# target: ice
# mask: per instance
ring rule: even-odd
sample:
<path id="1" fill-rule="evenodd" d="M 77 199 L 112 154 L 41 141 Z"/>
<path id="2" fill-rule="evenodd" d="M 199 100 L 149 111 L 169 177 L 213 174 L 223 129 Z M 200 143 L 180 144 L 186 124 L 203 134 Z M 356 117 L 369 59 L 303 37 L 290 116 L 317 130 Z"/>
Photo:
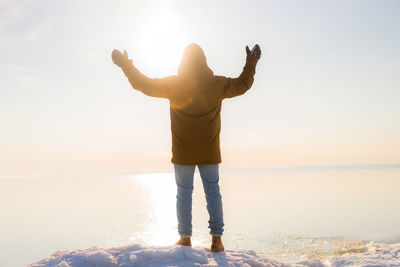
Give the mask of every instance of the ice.
<path id="1" fill-rule="evenodd" d="M 400 248 L 400 244 L 369 244 L 365 249 L 365 253 L 351 253 L 345 254 L 341 256 L 334 256 L 329 259 L 330 263 L 334 266 L 400 266 L 400 259 L 399 254 Z"/>
<path id="2" fill-rule="evenodd" d="M 199 247 L 171 246 L 145 246 L 134 244 L 127 246 L 107 249 L 103 248 L 93 247 L 84 250 L 80 250 L 57 252 L 50 257 L 29 265 L 29 267 L 106 267 L 122 266 L 124 267 L 135 266 L 152 266 L 156 267 L 167 266 L 245 266 L 253 267 L 272 266 L 294 266 L 298 267 L 307 266 L 311 267 L 338 266 L 400 266 L 400 243 L 389 244 L 371 243 L 364 247 L 356 249 L 340 250 L 334 255 L 324 258 L 305 259 L 301 261 L 286 263 L 279 262 L 270 258 L 258 256 L 255 251 L 249 250 L 227 250 L 224 252 L 215 253 L 211 252 L 209 248 Z"/>

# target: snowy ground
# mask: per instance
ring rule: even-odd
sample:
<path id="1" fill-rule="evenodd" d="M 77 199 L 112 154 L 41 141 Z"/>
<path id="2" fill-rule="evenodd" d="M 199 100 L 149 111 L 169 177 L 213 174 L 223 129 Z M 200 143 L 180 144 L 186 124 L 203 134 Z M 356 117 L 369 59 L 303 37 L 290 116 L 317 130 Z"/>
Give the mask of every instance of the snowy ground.
<path id="1" fill-rule="evenodd" d="M 141 266 L 248 266 L 311 266 L 315 267 L 324 266 L 400 266 L 400 244 L 375 244 L 371 243 L 363 247 L 346 251 L 342 250 L 338 251 L 337 255 L 322 259 L 305 260 L 291 263 L 281 263 L 271 259 L 258 256 L 254 251 L 236 250 L 227 250 L 226 252 L 212 253 L 208 248 L 196 247 L 170 246 L 157 247 L 153 246 L 143 246 L 136 244 L 124 247 L 112 248 L 107 249 L 94 247 L 83 250 L 56 252 L 50 257 L 27 266 L 32 267 L 90 267 Z"/>

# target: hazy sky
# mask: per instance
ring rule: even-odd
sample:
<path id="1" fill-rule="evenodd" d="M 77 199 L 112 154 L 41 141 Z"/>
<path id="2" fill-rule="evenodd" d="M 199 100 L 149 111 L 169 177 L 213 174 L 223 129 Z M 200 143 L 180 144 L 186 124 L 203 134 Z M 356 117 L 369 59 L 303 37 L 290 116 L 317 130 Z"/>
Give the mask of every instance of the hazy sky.
<path id="1" fill-rule="evenodd" d="M 259 44 L 262 50 L 253 87 L 243 96 L 223 101 L 221 143 L 224 168 L 275 167 L 283 166 L 400 163 L 400 1 L 318 1 L 49 1 L 34 1 L 0 0 L 0 173 L 151 171 L 171 170 L 171 140 L 168 101 L 149 97 L 132 89 L 123 74 L 111 61 L 112 48 L 126 49 L 137 67 L 149 77 L 160 77 L 176 73 L 185 46 L 194 41 L 203 47 L 209 64 L 215 74 L 235 77 L 239 75 L 245 62 L 245 45 Z"/>

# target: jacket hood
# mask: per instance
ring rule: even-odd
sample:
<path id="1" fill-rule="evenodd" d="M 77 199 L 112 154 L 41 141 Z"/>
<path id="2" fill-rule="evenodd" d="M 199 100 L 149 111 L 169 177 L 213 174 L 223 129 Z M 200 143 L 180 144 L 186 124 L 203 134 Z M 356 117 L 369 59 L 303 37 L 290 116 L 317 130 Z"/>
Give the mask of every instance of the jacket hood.
<path id="1" fill-rule="evenodd" d="M 210 79 L 213 75 L 212 70 L 208 67 L 204 53 L 201 47 L 198 44 L 192 43 L 185 48 L 182 59 L 180 65 L 178 69 L 178 76 L 186 78 L 193 78 L 197 80 L 206 80 Z"/>

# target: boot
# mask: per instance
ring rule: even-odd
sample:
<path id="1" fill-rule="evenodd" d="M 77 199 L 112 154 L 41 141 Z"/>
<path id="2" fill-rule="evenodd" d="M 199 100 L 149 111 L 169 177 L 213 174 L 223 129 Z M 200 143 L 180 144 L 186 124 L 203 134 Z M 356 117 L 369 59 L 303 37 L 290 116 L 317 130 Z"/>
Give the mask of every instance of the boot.
<path id="1" fill-rule="evenodd" d="M 179 241 L 175 243 L 175 245 L 190 246 L 192 246 L 191 242 L 191 238 L 189 237 L 185 238 L 181 237 Z"/>
<path id="2" fill-rule="evenodd" d="M 219 252 L 224 251 L 224 245 L 223 247 L 221 236 L 212 236 L 212 240 L 211 251 L 214 252 Z"/>

